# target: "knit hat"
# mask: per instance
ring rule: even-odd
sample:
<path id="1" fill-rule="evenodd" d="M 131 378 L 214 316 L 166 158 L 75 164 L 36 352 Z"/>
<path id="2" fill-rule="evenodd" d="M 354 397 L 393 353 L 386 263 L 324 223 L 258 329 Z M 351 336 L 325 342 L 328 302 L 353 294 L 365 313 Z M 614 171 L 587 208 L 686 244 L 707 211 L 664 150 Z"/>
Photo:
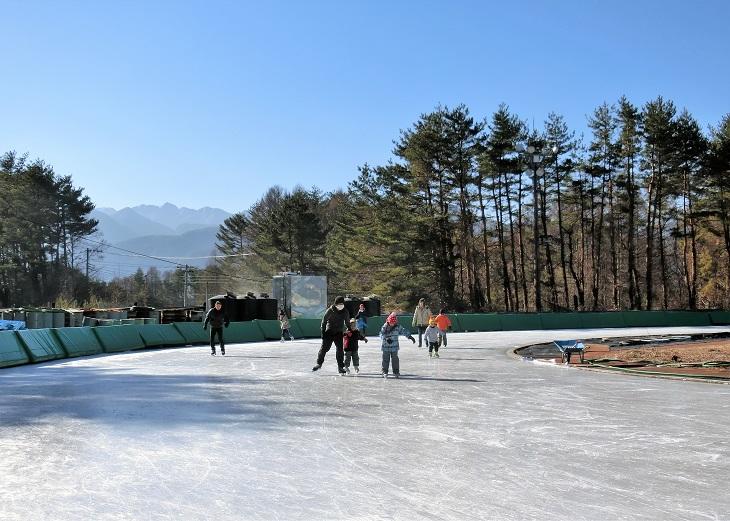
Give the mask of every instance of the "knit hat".
<path id="1" fill-rule="evenodd" d="M 429 320 L 429 325 L 432 326 L 436 326 L 437 323 L 435 318 L 431 317 Z"/>
<path id="2" fill-rule="evenodd" d="M 345 298 L 342 296 L 337 296 L 334 301 L 335 306 L 336 305 L 345 303 Z"/>
<path id="3" fill-rule="evenodd" d="M 356 319 L 352 318 L 348 321 L 351 323 L 356 323 Z"/>
<path id="4" fill-rule="evenodd" d="M 386 321 L 389 325 L 393 325 L 397 324 L 397 317 L 394 311 L 390 314 L 389 314 L 386 320 Z"/>

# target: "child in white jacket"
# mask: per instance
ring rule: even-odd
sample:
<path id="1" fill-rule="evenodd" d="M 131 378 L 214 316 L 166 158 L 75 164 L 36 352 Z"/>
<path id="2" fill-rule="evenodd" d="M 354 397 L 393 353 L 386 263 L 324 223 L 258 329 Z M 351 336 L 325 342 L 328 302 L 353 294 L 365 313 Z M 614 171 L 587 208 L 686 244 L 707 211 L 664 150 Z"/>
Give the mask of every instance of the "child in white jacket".
<path id="1" fill-rule="evenodd" d="M 429 351 L 429 357 L 439 358 L 439 352 L 438 354 L 439 344 L 439 337 L 440 331 L 437 326 L 435 318 L 431 318 L 429 321 L 429 324 L 424 333 L 424 338 L 428 347 Z"/>

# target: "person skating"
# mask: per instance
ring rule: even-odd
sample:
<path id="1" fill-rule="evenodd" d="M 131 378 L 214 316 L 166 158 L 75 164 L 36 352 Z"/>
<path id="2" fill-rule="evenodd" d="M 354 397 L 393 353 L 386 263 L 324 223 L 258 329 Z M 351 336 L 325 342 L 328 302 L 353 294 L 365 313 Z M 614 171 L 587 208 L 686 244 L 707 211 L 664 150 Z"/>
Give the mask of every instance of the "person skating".
<path id="1" fill-rule="evenodd" d="M 221 354 L 225 356 L 225 349 L 223 331 L 223 327 L 228 327 L 230 322 L 225 312 L 222 308 L 222 301 L 216 301 L 213 307 L 207 313 L 204 321 L 203 328 L 205 330 L 210 322 L 211 327 L 210 334 L 210 339 L 211 355 L 216 356 L 215 337 L 217 336 L 220 343 Z"/>
<path id="2" fill-rule="evenodd" d="M 365 309 L 365 305 L 360 303 L 358 312 L 355 317 L 357 323 L 357 327 L 363 337 L 367 336 L 366 335 L 367 321 L 367 315 Z"/>
<path id="3" fill-rule="evenodd" d="M 422 347 L 422 338 L 431 317 L 431 310 L 425 303 L 425 299 L 421 297 L 414 311 L 412 322 L 412 326 L 418 328 L 418 348 Z"/>
<path id="4" fill-rule="evenodd" d="M 278 320 L 280 321 L 281 333 L 281 341 L 283 344 L 287 338 L 293 342 L 294 338 L 290 331 L 289 327 L 289 320 L 283 308 L 279 310 Z"/>
<path id="5" fill-rule="evenodd" d="M 449 318 L 445 313 L 446 310 L 442 308 L 439 313 L 435 318 L 436 323 L 439 330 L 439 346 L 447 347 L 447 338 L 446 334 L 448 329 L 452 327 L 452 324 Z"/>
<path id="6" fill-rule="evenodd" d="M 352 360 L 355 373 L 359 373 L 359 355 L 358 351 L 359 345 L 358 346 L 359 340 L 363 340 L 367 343 L 367 339 L 357 327 L 356 319 L 352 318 L 350 321 L 350 329 L 344 333 L 343 337 L 344 351 L 345 354 L 344 365 L 345 370 L 349 375 L 350 371 L 350 364 Z"/>
<path id="7" fill-rule="evenodd" d="M 439 352 L 438 354 L 439 344 L 439 330 L 437 326 L 436 319 L 432 317 L 429 322 L 429 325 L 424 333 L 424 339 L 429 350 L 429 357 L 439 358 Z"/>
<path id="8" fill-rule="evenodd" d="M 316 371 L 321 368 L 326 354 L 330 349 L 333 341 L 336 347 L 336 357 L 339 373 L 343 375 L 346 374 L 344 367 L 343 334 L 348 327 L 350 316 L 344 305 L 345 299 L 341 296 L 337 296 L 334 301 L 333 305 L 328 308 L 323 317 L 321 327 L 322 344 L 318 354 L 316 363 L 312 370 Z"/>
<path id="9" fill-rule="evenodd" d="M 393 373 L 397 379 L 400 375 L 399 357 L 398 355 L 399 345 L 399 335 L 404 335 L 415 344 L 415 339 L 408 330 L 399 325 L 396 314 L 393 311 L 387 318 L 380 332 L 382 356 L 382 373 L 383 377 L 387 377 L 389 368 L 392 360 L 392 367 Z"/>

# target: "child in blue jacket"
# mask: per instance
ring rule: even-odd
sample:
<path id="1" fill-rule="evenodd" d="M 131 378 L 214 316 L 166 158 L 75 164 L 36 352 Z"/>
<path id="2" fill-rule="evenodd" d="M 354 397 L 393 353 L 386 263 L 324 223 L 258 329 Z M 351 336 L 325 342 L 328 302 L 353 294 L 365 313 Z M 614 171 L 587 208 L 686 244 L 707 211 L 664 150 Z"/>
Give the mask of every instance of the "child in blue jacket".
<path id="1" fill-rule="evenodd" d="M 387 318 L 380 332 L 380 337 L 382 341 L 381 349 L 383 354 L 382 359 L 382 374 L 384 378 L 387 377 L 390 364 L 392 359 L 392 370 L 397 379 L 400 375 L 399 358 L 398 354 L 399 346 L 399 335 L 404 335 L 415 344 L 415 339 L 408 330 L 398 324 L 396 313 L 391 313 Z"/>

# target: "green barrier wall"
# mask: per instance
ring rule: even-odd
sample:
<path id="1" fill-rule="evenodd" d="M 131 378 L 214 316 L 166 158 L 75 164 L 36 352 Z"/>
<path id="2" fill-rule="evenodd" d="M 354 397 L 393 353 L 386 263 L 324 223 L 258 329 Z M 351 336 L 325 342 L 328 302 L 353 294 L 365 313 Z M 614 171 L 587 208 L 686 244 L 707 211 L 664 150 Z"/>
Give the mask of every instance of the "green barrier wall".
<path id="1" fill-rule="evenodd" d="M 92 328 L 86 327 L 69 327 L 67 328 L 57 328 L 52 330 L 68 356 L 73 357 L 100 354 L 103 350 Z"/>
<path id="2" fill-rule="evenodd" d="M 15 331 L 0 331 L 0 367 L 6 367 L 26 364 L 30 362 L 30 359 L 26 351 L 23 347 Z"/>
<path id="3" fill-rule="evenodd" d="M 289 321 L 293 324 L 296 331 L 300 332 L 298 337 L 296 332 L 293 334 L 298 338 L 319 338 L 321 335 L 321 319 L 301 318 L 296 318 Z"/>
<path id="4" fill-rule="evenodd" d="M 664 311 L 668 326 L 682 325 L 680 326 L 708 326 L 712 324 L 709 314 L 706 312 L 682 311 Z"/>
<path id="5" fill-rule="evenodd" d="M 412 333 L 415 333 L 417 336 L 417 326 L 412 326 L 413 314 L 407 315 L 398 315 L 398 324 L 406 329 Z M 378 331 L 379 333 L 379 328 Z"/>
<path id="6" fill-rule="evenodd" d="M 134 325 L 143 340 L 146 347 L 173 346 L 181 346 L 187 343 L 185 339 L 174 326 L 173 324 L 150 324 L 146 325 Z"/>
<path id="7" fill-rule="evenodd" d="M 574 329 L 582 327 L 582 325 L 579 313 L 570 313 L 551 312 L 540 314 L 540 321 L 543 329 Z"/>
<path id="8" fill-rule="evenodd" d="M 464 332 L 465 330 L 461 323 L 460 319 L 458 314 L 447 314 L 447 315 L 451 321 L 452 325 L 451 332 Z"/>
<path id="9" fill-rule="evenodd" d="M 502 330 L 506 331 L 517 330 L 538 330 L 542 328 L 542 326 L 539 314 L 529 314 L 500 314 L 499 319 L 502 326 Z"/>
<path id="10" fill-rule="evenodd" d="M 725 325 L 730 324 L 730 311 L 713 311 L 709 312 L 709 316 L 713 325 Z"/>
<path id="11" fill-rule="evenodd" d="M 502 330 L 502 324 L 500 320 L 500 316 L 496 314 L 458 314 L 456 316 L 458 320 L 459 329 L 464 332 L 475 331 L 498 331 Z M 449 315 L 453 324 L 455 321 L 453 315 Z"/>
<path id="12" fill-rule="evenodd" d="M 665 327 L 669 325 L 668 319 L 664 311 L 626 311 L 622 313 L 627 327 Z"/>
<path id="13" fill-rule="evenodd" d="M 257 323 L 259 321 L 247 321 L 245 322 L 231 322 L 228 328 L 224 328 L 224 338 L 226 343 L 260 342 L 265 340 L 264 333 Z"/>
<path id="14" fill-rule="evenodd" d="M 379 336 L 381 329 L 385 322 L 386 316 L 382 315 L 377 316 L 368 317 L 368 323 L 366 331 L 366 336 Z"/>
<path id="15" fill-rule="evenodd" d="M 627 327 L 622 312 L 581 312 L 583 313 L 578 313 L 580 322 L 582 328 L 620 328 Z"/>
<path id="16" fill-rule="evenodd" d="M 110 353 L 141 349 L 145 348 L 144 341 L 136 328 L 145 326 L 123 325 L 117 326 L 95 327 L 93 329 L 105 353 Z"/>
<path id="17" fill-rule="evenodd" d="M 18 336 L 25 347 L 32 363 L 65 358 L 67 355 L 61 344 L 50 329 L 36 329 L 32 330 L 27 330 L 17 331 Z"/>
<path id="18" fill-rule="evenodd" d="M 173 325 L 185 340 L 185 343 L 190 345 L 203 344 L 209 344 L 209 330 L 204 330 L 201 322 L 175 322 Z"/>
<path id="19" fill-rule="evenodd" d="M 260 320 L 258 319 L 254 321 L 258 326 L 261 330 L 265 338 L 271 340 L 279 340 L 281 337 L 281 326 L 279 320 Z"/>

